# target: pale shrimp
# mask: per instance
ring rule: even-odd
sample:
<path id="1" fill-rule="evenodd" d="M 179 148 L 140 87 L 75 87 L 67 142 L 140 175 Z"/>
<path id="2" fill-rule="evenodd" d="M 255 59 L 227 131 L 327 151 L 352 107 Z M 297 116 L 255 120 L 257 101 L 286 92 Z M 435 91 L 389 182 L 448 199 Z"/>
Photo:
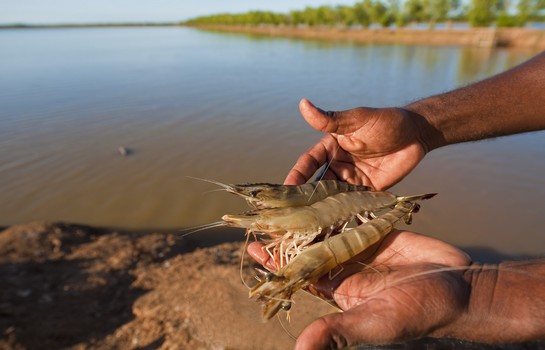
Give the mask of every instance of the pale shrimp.
<path id="1" fill-rule="evenodd" d="M 226 226 L 245 228 L 251 232 L 265 234 L 272 238 L 266 245 L 267 251 L 279 268 L 284 266 L 294 257 L 320 236 L 328 236 L 337 230 L 341 230 L 352 220 L 357 217 L 364 220 L 366 216 L 373 217 L 373 211 L 394 207 L 397 203 L 430 198 L 436 194 L 429 194 L 413 196 L 397 196 L 389 192 L 359 191 L 335 194 L 311 205 L 305 206 L 257 210 L 238 215 L 224 215 L 222 219 Z"/>
<path id="2" fill-rule="evenodd" d="M 401 201 L 391 210 L 355 228 L 346 229 L 341 233 L 308 247 L 294 258 L 285 266 L 274 273 L 268 273 L 249 292 L 250 298 L 255 297 L 264 304 L 263 317 L 267 320 L 274 316 L 280 309 L 288 310 L 291 306 L 291 297 L 298 290 L 316 282 L 321 277 L 366 249 L 383 238 L 392 231 L 396 223 L 402 219 L 407 223 L 411 222 L 412 213 L 419 208 L 418 204 L 405 201 Z M 421 199 L 432 197 L 428 196 Z"/>
<path id="3" fill-rule="evenodd" d="M 241 196 L 254 208 L 258 209 L 291 207 L 300 206 L 306 206 L 322 200 L 329 196 L 340 193 L 359 191 L 369 191 L 373 190 L 369 186 L 353 185 L 346 182 L 331 180 L 322 180 L 301 185 L 284 185 L 265 183 L 243 184 L 225 184 L 217 181 L 205 179 L 195 178 L 201 180 L 213 183 L 221 187 L 228 192 Z"/>

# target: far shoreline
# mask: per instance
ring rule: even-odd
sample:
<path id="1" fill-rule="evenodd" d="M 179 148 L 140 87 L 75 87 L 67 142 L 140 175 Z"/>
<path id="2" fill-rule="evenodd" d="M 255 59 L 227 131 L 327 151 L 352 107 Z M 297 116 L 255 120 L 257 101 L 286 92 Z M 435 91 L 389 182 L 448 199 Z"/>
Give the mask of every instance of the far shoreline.
<path id="1" fill-rule="evenodd" d="M 123 27 L 169 27 L 182 26 L 179 22 L 150 23 L 136 23 L 84 23 L 80 24 L 76 23 L 56 24 L 23 24 L 25 23 L 4 24 L 0 25 L 0 29 L 46 29 L 69 28 L 100 28 Z"/>
<path id="2" fill-rule="evenodd" d="M 235 25 L 186 25 L 190 27 L 205 30 L 224 32 L 250 34 L 274 37 L 279 37 L 303 39 L 312 39 L 361 43 L 378 44 L 432 45 L 441 46 L 467 46 L 491 48 L 496 47 L 532 49 L 540 50 L 545 49 L 545 30 L 525 28 L 494 28 L 434 29 L 418 29 L 408 28 L 392 29 L 388 28 L 370 29 L 337 28 L 327 27 L 306 27 L 272 26 L 265 25 L 257 26 Z"/>
<path id="3" fill-rule="evenodd" d="M 21 24 L 17 23 L 0 25 L 0 29 L 52 29 L 95 28 L 155 27 L 187 27 L 210 31 L 247 34 L 272 37 L 293 38 L 307 40 L 319 40 L 375 44 L 431 45 L 436 46 L 463 46 L 493 48 L 497 47 L 541 50 L 545 50 L 545 30 L 519 27 L 505 28 L 490 27 L 447 29 L 381 28 L 315 27 L 296 27 L 281 25 L 277 26 L 269 25 L 221 25 L 203 24 L 195 25 L 176 22 L 166 22 L 162 23 L 91 23 L 77 24 L 73 23 L 61 24 Z"/>

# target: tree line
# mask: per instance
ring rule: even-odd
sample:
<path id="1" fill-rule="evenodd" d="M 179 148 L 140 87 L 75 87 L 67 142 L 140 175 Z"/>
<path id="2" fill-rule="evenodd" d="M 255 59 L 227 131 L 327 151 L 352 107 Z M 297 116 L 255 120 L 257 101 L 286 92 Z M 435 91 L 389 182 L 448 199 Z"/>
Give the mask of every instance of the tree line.
<path id="1" fill-rule="evenodd" d="M 466 22 L 475 27 L 491 26 L 508 27 L 523 26 L 530 21 L 545 21 L 545 0 L 470 0 L 466 2 L 458 0 L 363 0 L 351 6 L 342 5 L 336 6 L 330 6 L 308 7 L 302 10 L 295 10 L 288 13 L 277 13 L 266 11 L 255 11 L 239 14 L 230 14 L 226 13 L 207 16 L 203 16 L 188 20 L 184 24 L 194 25 L 205 24 L 240 25 L 336 26 L 357 26 L 368 27 L 372 25 L 404 27 L 413 23 L 427 23 L 432 29 L 437 23 L 446 22 Z"/>

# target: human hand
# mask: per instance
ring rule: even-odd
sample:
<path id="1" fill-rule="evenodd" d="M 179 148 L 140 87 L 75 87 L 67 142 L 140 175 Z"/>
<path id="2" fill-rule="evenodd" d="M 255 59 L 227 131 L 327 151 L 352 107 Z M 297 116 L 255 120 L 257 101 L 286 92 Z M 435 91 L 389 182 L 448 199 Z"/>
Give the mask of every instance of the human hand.
<path id="1" fill-rule="evenodd" d="M 407 231 L 394 231 L 382 242 L 368 249 L 344 265 L 342 271 L 332 279 L 327 276 L 322 277 L 319 282 L 308 288 L 311 292 L 336 303 L 344 312 L 324 316 L 306 327 L 297 339 L 296 349 L 316 349 L 341 347 L 362 343 L 380 344 L 404 341 L 430 335 L 442 335 L 462 314 L 466 308 L 469 300 L 469 289 L 468 284 L 463 277 L 463 273 L 471 262 L 470 258 L 463 252 L 444 242 Z M 248 251 L 255 260 L 271 270 L 274 266 L 260 243 L 255 242 L 248 247 Z"/>
<path id="2" fill-rule="evenodd" d="M 299 106 L 301 114 L 310 125 L 317 130 L 327 133 L 322 139 L 299 158 L 285 180 L 285 184 L 303 184 L 325 163 L 329 161 L 330 165 L 323 179 L 335 179 L 370 186 L 377 190 L 383 190 L 394 185 L 410 173 L 423 158 L 426 153 L 426 147 L 423 141 L 421 125 L 425 124 L 424 118 L 410 111 L 399 108 L 370 108 L 362 107 L 339 112 L 326 112 L 317 108 L 308 99 L 302 99 Z"/>

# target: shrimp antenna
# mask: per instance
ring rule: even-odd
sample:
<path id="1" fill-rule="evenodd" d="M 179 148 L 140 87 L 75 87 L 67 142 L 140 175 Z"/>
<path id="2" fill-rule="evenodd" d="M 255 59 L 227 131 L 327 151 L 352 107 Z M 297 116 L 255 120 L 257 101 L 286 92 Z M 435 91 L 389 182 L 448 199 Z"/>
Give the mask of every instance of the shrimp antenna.
<path id="1" fill-rule="evenodd" d="M 279 323 L 284 331 L 292 340 L 296 340 L 297 338 L 297 337 L 293 335 L 283 322 L 281 317 L 279 313 L 276 314 L 276 315 L 278 319 Z"/>
<path id="2" fill-rule="evenodd" d="M 218 227 L 222 227 L 227 226 L 224 221 L 217 221 L 219 222 L 215 222 L 198 226 L 193 227 L 183 230 L 182 229 L 183 234 L 180 235 L 180 238 L 187 236 L 196 232 Z M 184 232 L 187 231 L 190 230 L 189 232 Z"/>
<path id="3" fill-rule="evenodd" d="M 228 190 L 232 189 L 232 186 L 222 183 L 218 181 L 207 179 L 196 177 L 186 175 L 187 178 L 191 178 L 192 179 L 206 182 L 214 184 L 219 186 L 226 190 Z"/>
<path id="4" fill-rule="evenodd" d="M 485 270 L 496 270 L 499 268 L 496 266 L 456 266 L 450 267 L 446 266 L 448 267 L 443 267 L 432 270 L 424 271 L 407 276 L 398 279 L 393 281 L 390 286 L 395 286 L 403 283 L 408 280 L 437 273 L 455 271 L 472 270 L 476 269 Z M 536 276 L 526 271 L 510 267 L 501 269 L 503 272 L 507 272 L 516 273 L 529 276 L 537 279 L 545 280 L 542 276 Z"/>
<path id="5" fill-rule="evenodd" d="M 367 296 L 372 296 L 383 291 L 388 288 L 397 287 L 407 282 L 414 281 L 414 279 L 420 277 L 424 277 L 438 273 L 445 272 L 452 272 L 468 270 L 475 270 L 479 269 L 486 270 L 496 270 L 499 268 L 495 266 L 447 266 L 445 267 L 440 267 L 436 269 L 424 271 L 396 279 L 387 284 L 385 281 L 382 287 L 378 287 L 371 291 L 367 293 Z M 523 270 L 518 269 L 515 267 L 509 267 L 501 270 L 504 272 L 508 272 L 515 273 L 543 280 L 545 280 L 544 276 L 536 276 Z"/>
<path id="6" fill-rule="evenodd" d="M 241 255 L 240 266 L 239 272 L 241 281 L 243 284 L 247 289 L 251 289 L 251 288 L 246 282 L 243 277 L 243 271 L 244 259 L 245 255 L 249 242 L 250 235 L 249 235 L 247 231 L 246 236 L 246 238 L 245 243 L 242 249 Z"/>
<path id="7" fill-rule="evenodd" d="M 205 195 L 215 192 L 225 191 L 225 189 L 221 188 L 219 189 L 214 189 L 203 192 L 202 194 Z"/>

